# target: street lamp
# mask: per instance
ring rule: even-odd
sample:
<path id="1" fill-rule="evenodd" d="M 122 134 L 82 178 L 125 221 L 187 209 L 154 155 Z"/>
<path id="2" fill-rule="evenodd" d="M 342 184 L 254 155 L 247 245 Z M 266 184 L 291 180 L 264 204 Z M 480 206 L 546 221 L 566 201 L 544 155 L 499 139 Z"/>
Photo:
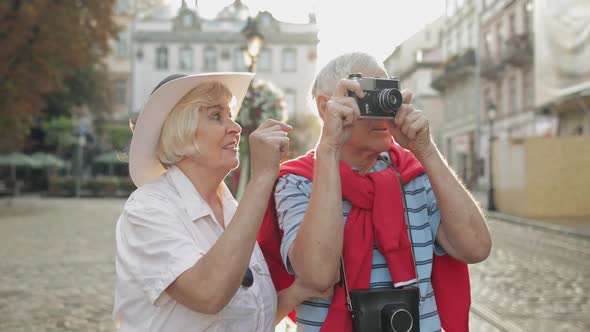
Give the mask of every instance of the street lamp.
<path id="1" fill-rule="evenodd" d="M 258 29 L 256 18 L 248 17 L 245 27 L 243 28 L 241 32 L 246 39 L 247 43 L 246 47 L 242 48 L 244 60 L 248 68 L 248 72 L 255 73 L 257 63 L 264 41 L 264 39 Z M 237 190 L 237 196 L 240 200 L 245 190 L 249 176 L 250 161 L 247 153 L 244 158 L 242 158 L 240 169 L 240 175 Z M 254 117 L 254 113 L 252 111 L 249 116 Z M 244 143 L 247 144 L 247 139 Z"/>
<path id="2" fill-rule="evenodd" d="M 247 46 L 242 49 L 245 61 L 248 67 L 249 72 L 255 72 L 257 62 L 264 42 L 264 38 L 258 30 L 257 22 L 256 18 L 248 17 L 247 22 L 245 26 L 241 32 L 245 37 L 247 42 Z"/>
<path id="3" fill-rule="evenodd" d="M 488 104 L 487 111 L 489 127 L 489 164 L 488 168 L 489 174 L 489 180 L 488 203 L 488 211 L 496 211 L 496 207 L 494 193 L 493 170 L 492 171 L 493 163 L 493 152 L 494 130 L 494 122 L 496 115 L 496 108 L 493 102 L 489 101 Z"/>

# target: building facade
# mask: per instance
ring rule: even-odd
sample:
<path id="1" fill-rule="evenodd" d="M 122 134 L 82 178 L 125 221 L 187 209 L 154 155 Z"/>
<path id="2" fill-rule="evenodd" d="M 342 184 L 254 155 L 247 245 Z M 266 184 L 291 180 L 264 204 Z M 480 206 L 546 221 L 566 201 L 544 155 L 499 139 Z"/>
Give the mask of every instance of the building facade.
<path id="1" fill-rule="evenodd" d="M 133 43 L 131 107 L 134 112 L 140 110 L 152 90 L 160 80 L 173 73 L 191 74 L 204 72 L 247 71 L 242 49 L 247 43 L 241 31 L 245 26 L 251 11 L 241 1 L 237 0 L 225 8 L 212 20 L 200 17 L 198 7 L 189 8 L 184 0 L 181 7 L 177 10 L 167 7 L 160 8 L 140 17 L 136 20 L 133 35 Z M 271 82 L 283 91 L 289 116 L 308 110 L 308 92 L 315 74 L 318 42 L 315 18 L 310 15 L 309 23 L 297 24 L 278 21 L 268 12 L 261 12 L 255 17 L 258 28 L 264 39 L 256 69 L 257 77 Z"/>
<path id="2" fill-rule="evenodd" d="M 434 77 L 440 75 L 440 68 L 444 59 L 440 42 L 444 18 L 440 18 L 412 36 L 407 40 L 398 45 L 391 55 L 385 59 L 384 64 L 390 76 L 400 79 L 401 89 L 409 89 L 413 94 L 413 103 L 416 108 L 423 110 L 429 121 L 431 134 L 437 145 L 442 146 L 442 135 L 441 128 L 443 120 L 443 112 L 442 101 L 438 91 L 431 87 L 431 83 Z"/>
<path id="3" fill-rule="evenodd" d="M 479 172 L 479 162 L 477 147 L 480 125 L 479 112 L 479 76 L 477 72 L 477 51 L 479 26 L 478 21 L 478 2 L 465 0 L 447 0 L 446 9 L 446 17 L 443 24 L 441 41 L 444 61 L 440 74 L 433 79 L 431 86 L 440 92 L 443 108 L 443 117 L 441 129 L 442 143 L 442 150 L 449 163 L 468 187 L 476 185 Z"/>
<path id="4" fill-rule="evenodd" d="M 112 120 L 119 122 L 127 122 L 131 101 L 131 86 L 132 60 L 131 56 L 132 46 L 132 33 L 136 11 L 135 4 L 135 0 L 117 0 L 114 10 L 115 15 L 114 19 L 120 28 L 119 32 L 116 39 L 110 41 L 111 52 L 104 61 L 108 69 L 113 106 Z"/>
<path id="5" fill-rule="evenodd" d="M 482 81 L 480 96 L 481 100 L 480 111 L 483 128 L 480 143 L 481 151 L 490 151 L 490 141 L 508 141 L 526 137 L 553 136 L 557 131 L 557 120 L 545 108 L 535 108 L 535 86 L 533 16 L 534 5 L 532 0 L 483 0 L 480 17 L 481 23 L 480 44 Z M 489 167 L 485 167 L 481 181 L 489 186 Z M 489 153 L 481 155 L 489 166 Z M 495 117 L 490 119 L 490 110 L 495 110 Z"/>

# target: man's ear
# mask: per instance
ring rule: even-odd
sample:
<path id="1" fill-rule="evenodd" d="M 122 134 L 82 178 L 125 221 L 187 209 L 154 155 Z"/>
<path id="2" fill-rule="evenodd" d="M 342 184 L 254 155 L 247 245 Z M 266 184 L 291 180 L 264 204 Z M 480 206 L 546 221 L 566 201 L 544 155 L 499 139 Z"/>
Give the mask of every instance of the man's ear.
<path id="1" fill-rule="evenodd" d="M 320 118 L 324 119 L 324 115 L 327 109 L 327 103 L 329 99 L 330 98 L 324 95 L 320 95 L 315 98 L 316 102 L 316 106 L 319 113 Z"/>

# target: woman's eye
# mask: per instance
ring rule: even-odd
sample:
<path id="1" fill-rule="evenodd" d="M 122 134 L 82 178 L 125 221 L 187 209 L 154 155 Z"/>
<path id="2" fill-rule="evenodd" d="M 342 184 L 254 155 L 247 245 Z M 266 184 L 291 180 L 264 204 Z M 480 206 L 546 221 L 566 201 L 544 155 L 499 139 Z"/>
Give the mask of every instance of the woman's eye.
<path id="1" fill-rule="evenodd" d="M 216 113 L 212 115 L 211 118 L 211 119 L 216 120 L 220 120 L 221 118 L 220 114 L 218 113 Z"/>

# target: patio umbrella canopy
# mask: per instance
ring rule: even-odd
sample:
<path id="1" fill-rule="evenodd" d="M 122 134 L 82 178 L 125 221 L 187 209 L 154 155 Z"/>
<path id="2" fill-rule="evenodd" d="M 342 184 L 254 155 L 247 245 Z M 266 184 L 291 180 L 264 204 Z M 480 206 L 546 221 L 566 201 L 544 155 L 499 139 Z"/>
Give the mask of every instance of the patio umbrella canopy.
<path id="1" fill-rule="evenodd" d="M 37 165 L 34 159 L 22 153 L 18 152 L 13 152 L 13 153 L 2 155 L 0 155 L 0 166 L 24 166 L 33 167 Z"/>
<path id="2" fill-rule="evenodd" d="M 11 179 L 15 187 L 14 192 L 16 196 L 21 189 L 18 189 L 16 169 L 18 167 L 33 167 L 36 165 L 35 160 L 28 156 L 22 153 L 18 152 L 13 152 L 13 153 L 2 155 L 0 155 L 0 166 L 10 166 Z"/>
<path id="3" fill-rule="evenodd" d="M 31 155 L 31 157 L 35 164 L 32 168 L 56 168 L 60 169 L 65 167 L 65 161 L 59 158 L 52 154 L 42 152 L 38 152 Z"/>
<path id="4" fill-rule="evenodd" d="M 126 165 L 128 162 L 128 157 L 124 153 L 120 153 L 116 151 L 112 151 L 101 154 L 94 158 L 93 162 L 96 164 L 103 164 L 108 165 L 108 175 L 112 176 L 114 173 L 114 165 Z"/>
<path id="5" fill-rule="evenodd" d="M 121 154 L 116 151 L 110 151 L 112 152 L 108 152 L 101 154 L 94 158 L 94 163 L 109 164 L 126 164 L 128 163 L 127 158 L 124 154 Z"/>

